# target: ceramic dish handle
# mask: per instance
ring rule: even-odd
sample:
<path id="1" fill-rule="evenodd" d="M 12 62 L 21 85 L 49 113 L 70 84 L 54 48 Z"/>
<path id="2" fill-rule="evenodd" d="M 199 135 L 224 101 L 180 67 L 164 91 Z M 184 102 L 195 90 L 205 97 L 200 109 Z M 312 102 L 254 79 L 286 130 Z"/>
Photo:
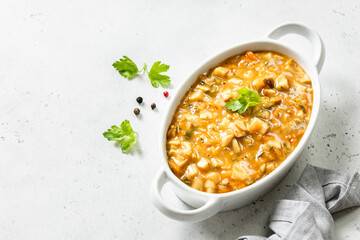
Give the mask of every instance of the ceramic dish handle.
<path id="1" fill-rule="evenodd" d="M 196 222 L 204 220 L 214 215 L 220 211 L 222 206 L 222 202 L 220 198 L 213 198 L 209 197 L 204 205 L 197 209 L 187 210 L 179 209 L 169 205 L 161 196 L 161 191 L 165 183 L 169 181 L 164 170 L 160 170 L 155 177 L 151 189 L 151 199 L 155 206 L 165 215 L 170 218 L 181 221 Z"/>
<path id="2" fill-rule="evenodd" d="M 297 34 L 302 36 L 309 40 L 312 45 L 313 45 L 314 51 L 314 56 L 313 61 L 316 66 L 319 73 L 320 73 L 322 67 L 324 62 L 325 54 L 325 50 L 324 45 L 320 37 L 316 31 L 302 24 L 298 23 L 287 23 L 276 27 L 269 32 L 266 36 L 267 37 L 271 39 L 275 39 L 276 40 L 288 34 Z"/>

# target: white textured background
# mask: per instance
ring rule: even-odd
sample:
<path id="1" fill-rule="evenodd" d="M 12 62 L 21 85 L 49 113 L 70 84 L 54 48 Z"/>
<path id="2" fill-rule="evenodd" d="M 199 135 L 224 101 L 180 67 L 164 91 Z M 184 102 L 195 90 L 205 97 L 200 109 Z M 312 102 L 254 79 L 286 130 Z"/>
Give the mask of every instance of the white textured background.
<path id="1" fill-rule="evenodd" d="M 360 61 L 360 1 L 303 1 L 231 1 L 185 0 L 119 1 L 113 0 L 91 1 L 1 0 L 0 5 L 0 240 L 28 240 L 163 239 L 233 239 L 242 234 L 268 234 L 268 217 L 275 200 L 283 197 L 298 178 L 306 163 L 351 172 L 360 170 L 360 128 L 359 123 L 360 81 L 359 77 Z M 153 89 L 146 76 L 129 81 L 123 78 L 110 65 L 124 54 L 140 65 L 160 60 L 170 65 L 173 88 L 177 88 L 187 74 L 206 58 L 238 42 L 258 38 L 275 26 L 286 21 L 299 21 L 314 27 L 324 39 L 327 54 L 324 67 L 320 77 L 323 89 L 322 105 L 318 124 L 306 149 L 293 169 L 283 181 L 260 201 L 238 210 L 219 214 L 204 222 L 193 224 L 177 222 L 166 218 L 153 207 L 149 200 L 148 191 L 150 183 L 158 168 L 158 140 L 159 124 L 168 101 L 162 95 L 163 89 Z M 127 118 L 139 133 L 139 143 L 134 153 L 127 155 L 102 137 L 102 132 L 113 124 L 118 124 Z M 360 239 L 360 208 L 335 214 L 335 239 Z M 145 104 L 141 109 L 141 117 L 137 118 L 132 112 L 138 96 L 143 96 Z M 310 54 L 306 41 L 293 40 L 293 44 Z M 155 101 L 159 109 L 154 112 L 149 107 Z"/>

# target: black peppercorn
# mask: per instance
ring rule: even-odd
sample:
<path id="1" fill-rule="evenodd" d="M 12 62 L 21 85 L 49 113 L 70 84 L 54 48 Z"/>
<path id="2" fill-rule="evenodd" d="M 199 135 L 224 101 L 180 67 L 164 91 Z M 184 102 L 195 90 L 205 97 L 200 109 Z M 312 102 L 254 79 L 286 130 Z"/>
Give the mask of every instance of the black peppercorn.
<path id="1" fill-rule="evenodd" d="M 136 97 L 136 101 L 140 104 L 143 102 L 143 98 L 142 97 L 138 97 L 137 99 Z"/>
<path id="2" fill-rule="evenodd" d="M 152 109 L 155 109 L 156 108 L 156 104 L 154 103 L 152 103 L 151 106 Z"/>
<path id="3" fill-rule="evenodd" d="M 140 113 L 140 109 L 136 108 L 134 110 L 134 114 L 137 115 Z"/>

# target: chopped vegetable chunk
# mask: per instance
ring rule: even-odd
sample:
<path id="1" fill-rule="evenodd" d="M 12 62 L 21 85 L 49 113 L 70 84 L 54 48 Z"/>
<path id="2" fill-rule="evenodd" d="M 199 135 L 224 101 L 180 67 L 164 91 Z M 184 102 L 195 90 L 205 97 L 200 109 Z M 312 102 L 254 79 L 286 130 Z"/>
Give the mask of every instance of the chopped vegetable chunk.
<path id="1" fill-rule="evenodd" d="M 213 74 L 220 77 L 223 77 L 230 71 L 226 68 L 222 67 L 218 67 L 214 69 Z"/>
<path id="2" fill-rule="evenodd" d="M 256 117 L 251 121 L 249 128 L 249 130 L 251 133 L 255 133 L 264 134 L 268 131 L 269 127 L 267 123 L 260 119 Z"/>
<path id="3" fill-rule="evenodd" d="M 283 90 L 288 90 L 289 88 L 288 82 L 287 78 L 283 75 L 282 74 L 276 78 L 275 83 L 275 88 L 280 91 Z"/>

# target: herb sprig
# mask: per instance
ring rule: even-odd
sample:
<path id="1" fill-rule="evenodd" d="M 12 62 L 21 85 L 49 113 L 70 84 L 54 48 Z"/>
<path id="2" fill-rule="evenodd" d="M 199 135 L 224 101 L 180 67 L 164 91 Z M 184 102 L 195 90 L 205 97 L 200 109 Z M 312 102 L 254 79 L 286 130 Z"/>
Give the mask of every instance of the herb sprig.
<path id="1" fill-rule="evenodd" d="M 131 59 L 126 56 L 122 56 L 124 57 L 113 63 L 113 66 L 120 74 L 121 75 L 126 78 L 131 79 L 138 73 L 141 72 L 146 69 L 146 63 L 140 71 L 137 66 Z"/>
<path id="2" fill-rule="evenodd" d="M 238 90 L 239 95 L 236 99 L 232 99 L 228 102 L 225 105 L 226 108 L 232 111 L 236 111 L 240 114 L 244 113 L 250 106 L 254 106 L 258 104 L 262 101 L 263 101 L 259 95 L 253 90 L 246 88 L 242 88 Z"/>
<path id="3" fill-rule="evenodd" d="M 159 73 L 167 72 L 169 68 L 169 65 L 163 64 L 159 61 L 155 62 L 148 73 L 148 76 L 150 80 L 153 87 L 158 88 L 159 86 L 160 85 L 164 87 L 166 87 L 170 86 L 171 82 L 170 77 L 166 75 L 161 74 Z"/>
<path id="4" fill-rule="evenodd" d="M 115 125 L 114 125 L 109 129 L 105 132 L 102 135 L 110 141 L 115 141 L 120 143 L 122 147 L 122 151 L 123 153 L 127 153 L 133 145 L 137 143 L 137 137 L 136 139 L 137 132 L 133 130 L 128 120 L 124 120 L 119 127 Z"/>
<path id="5" fill-rule="evenodd" d="M 130 79 L 132 79 L 136 74 L 141 72 L 146 71 L 150 80 L 152 86 L 156 88 L 157 88 L 161 85 L 163 87 L 169 87 L 171 83 L 170 77 L 161 73 L 167 72 L 169 69 L 169 65 L 167 65 L 158 61 L 153 64 L 150 70 L 151 71 L 147 71 L 147 67 L 145 63 L 143 67 L 140 71 L 137 66 L 131 59 L 126 56 L 123 56 L 123 58 L 113 63 L 113 67 L 124 77 Z"/>

